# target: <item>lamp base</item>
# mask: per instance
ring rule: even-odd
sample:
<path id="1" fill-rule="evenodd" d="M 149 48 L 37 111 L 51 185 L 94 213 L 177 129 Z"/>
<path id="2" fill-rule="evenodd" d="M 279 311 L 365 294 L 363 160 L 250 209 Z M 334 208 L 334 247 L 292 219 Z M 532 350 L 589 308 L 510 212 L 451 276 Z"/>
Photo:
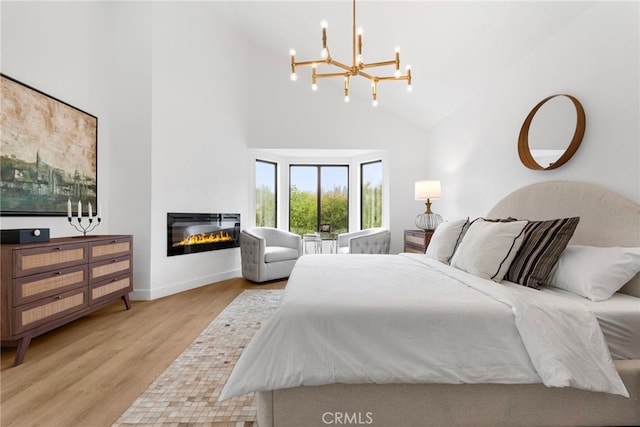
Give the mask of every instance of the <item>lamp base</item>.
<path id="1" fill-rule="evenodd" d="M 443 222 L 442 218 L 439 214 L 433 213 L 423 213 L 416 216 L 415 223 L 418 228 L 425 230 L 435 230 L 436 227 Z"/>

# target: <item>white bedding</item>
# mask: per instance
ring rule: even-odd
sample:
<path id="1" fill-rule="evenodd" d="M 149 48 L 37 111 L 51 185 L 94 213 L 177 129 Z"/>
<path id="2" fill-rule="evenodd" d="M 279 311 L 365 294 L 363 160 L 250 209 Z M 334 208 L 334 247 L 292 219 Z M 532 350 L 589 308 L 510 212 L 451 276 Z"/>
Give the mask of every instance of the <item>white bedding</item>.
<path id="1" fill-rule="evenodd" d="M 618 293 L 614 294 L 609 300 L 595 302 L 562 289 L 550 287 L 542 287 L 541 292 L 547 293 L 557 298 L 567 298 L 583 305 L 589 309 L 595 314 L 609 348 L 613 360 L 625 360 L 640 359 L 640 298 L 629 295 Z"/>
<path id="2" fill-rule="evenodd" d="M 290 277 L 281 306 L 274 316 L 263 325 L 241 356 L 221 394 L 221 400 L 254 391 L 336 383 L 543 383 L 548 386 L 564 387 L 568 386 L 623 395 L 628 395 L 616 371 L 595 316 L 583 305 L 520 286 L 508 284 L 502 285 L 479 278 L 416 254 L 386 255 L 308 255 L 300 258 Z"/>

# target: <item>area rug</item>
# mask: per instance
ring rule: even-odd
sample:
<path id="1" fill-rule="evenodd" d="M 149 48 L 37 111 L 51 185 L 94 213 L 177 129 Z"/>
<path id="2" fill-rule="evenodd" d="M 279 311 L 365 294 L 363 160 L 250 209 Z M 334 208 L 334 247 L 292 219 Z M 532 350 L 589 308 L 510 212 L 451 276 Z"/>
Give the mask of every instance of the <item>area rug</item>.
<path id="1" fill-rule="evenodd" d="M 149 387 L 117 421 L 113 426 L 180 426 L 251 427 L 255 425 L 256 411 L 253 394 L 234 398 L 218 403 L 218 398 L 227 379 L 244 348 L 264 321 L 270 317 L 279 305 L 283 290 L 245 290 L 229 305 Z"/>

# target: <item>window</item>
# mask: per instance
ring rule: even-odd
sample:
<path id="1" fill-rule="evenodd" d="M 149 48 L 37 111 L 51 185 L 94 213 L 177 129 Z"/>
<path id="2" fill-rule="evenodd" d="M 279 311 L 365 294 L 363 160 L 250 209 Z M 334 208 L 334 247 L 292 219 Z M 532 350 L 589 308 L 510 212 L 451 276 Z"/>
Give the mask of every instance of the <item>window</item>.
<path id="1" fill-rule="evenodd" d="M 320 230 L 321 225 L 330 225 L 332 232 L 336 233 L 348 231 L 348 214 L 349 210 L 348 197 L 349 167 L 345 165 L 290 165 L 290 186 L 289 227 L 290 231 L 301 235 L 305 233 L 312 233 Z"/>
<path id="2" fill-rule="evenodd" d="M 382 165 L 382 160 L 370 162 L 361 164 L 361 229 L 376 227 L 380 227 L 382 223 L 382 178 L 383 174 Z"/>
<path id="3" fill-rule="evenodd" d="M 277 169 L 277 164 L 261 160 L 256 160 L 255 172 L 256 180 L 255 194 L 256 214 L 256 226 L 276 227 L 276 201 L 277 189 L 276 185 Z"/>

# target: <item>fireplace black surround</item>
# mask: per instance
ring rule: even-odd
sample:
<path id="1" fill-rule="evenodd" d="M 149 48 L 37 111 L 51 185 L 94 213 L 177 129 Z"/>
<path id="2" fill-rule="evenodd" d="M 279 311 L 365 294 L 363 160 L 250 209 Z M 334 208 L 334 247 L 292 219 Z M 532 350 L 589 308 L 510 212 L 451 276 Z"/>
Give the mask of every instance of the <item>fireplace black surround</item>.
<path id="1" fill-rule="evenodd" d="M 240 225 L 240 214 L 226 213 L 167 213 L 167 256 L 181 255 L 185 254 L 239 247 Z"/>

